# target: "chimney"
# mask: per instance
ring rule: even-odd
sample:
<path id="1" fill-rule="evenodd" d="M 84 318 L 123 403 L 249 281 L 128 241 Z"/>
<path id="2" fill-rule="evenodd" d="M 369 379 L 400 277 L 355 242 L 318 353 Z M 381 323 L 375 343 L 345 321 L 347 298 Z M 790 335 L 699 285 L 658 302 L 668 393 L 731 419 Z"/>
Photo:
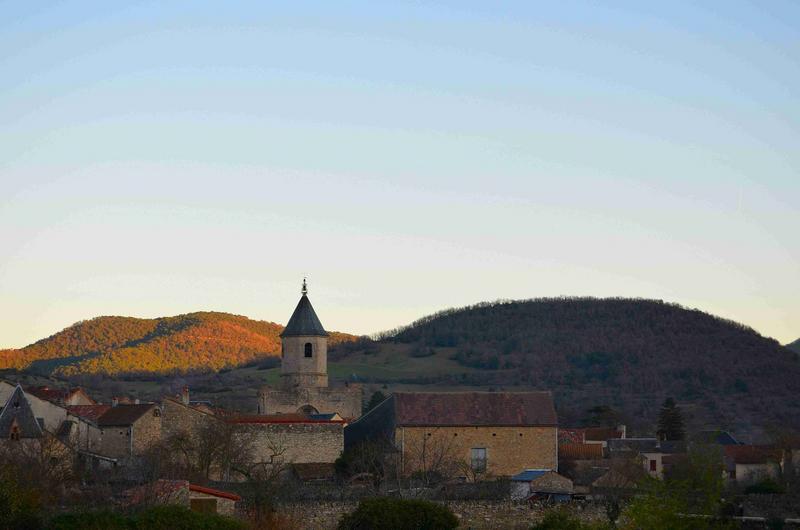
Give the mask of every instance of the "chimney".
<path id="1" fill-rule="evenodd" d="M 190 402 L 190 396 L 189 389 L 188 385 L 184 385 L 181 392 L 181 401 L 184 405 L 188 406 Z"/>
<path id="2" fill-rule="evenodd" d="M 119 402 L 119 398 L 115 396 L 116 397 L 112 397 L 111 406 L 114 407 L 118 406 Z"/>
<path id="3" fill-rule="evenodd" d="M 626 425 L 624 424 L 619 424 L 617 427 L 617 431 L 621 434 L 620 438 L 625 440 L 626 436 Z"/>

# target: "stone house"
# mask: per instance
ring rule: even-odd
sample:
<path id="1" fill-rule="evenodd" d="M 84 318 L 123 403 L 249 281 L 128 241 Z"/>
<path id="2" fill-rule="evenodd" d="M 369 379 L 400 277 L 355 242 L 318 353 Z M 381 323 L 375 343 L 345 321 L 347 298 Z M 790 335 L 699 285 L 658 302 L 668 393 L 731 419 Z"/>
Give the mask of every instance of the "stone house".
<path id="1" fill-rule="evenodd" d="M 67 418 L 62 424 L 57 434 L 60 438 L 80 452 L 97 453 L 101 450 L 101 429 L 98 423 L 99 417 L 110 409 L 110 405 L 96 404 L 98 405 L 79 405 L 67 406 Z"/>
<path id="2" fill-rule="evenodd" d="M 122 495 L 126 504 L 132 506 L 144 504 L 172 504 L 184 506 L 196 512 L 232 516 L 236 513 L 236 503 L 240 501 L 241 497 L 233 493 L 194 484 L 184 480 L 169 480 L 162 479 L 125 491 Z"/>
<path id="3" fill-rule="evenodd" d="M 142 455 L 146 450 L 161 439 L 161 431 L 162 425 L 161 410 L 154 402 L 145 404 L 121 404 L 111 407 L 97 419 L 100 438 L 97 452 L 103 456 L 120 459 L 124 459 Z"/>
<path id="4" fill-rule="evenodd" d="M 212 422 L 220 421 L 206 404 L 191 401 L 188 387 L 184 387 L 179 398 L 167 397 L 163 399 L 161 404 L 162 412 L 162 435 L 164 439 L 180 434 L 198 435 L 205 426 Z"/>
<path id="5" fill-rule="evenodd" d="M 397 474 L 406 477 L 419 472 L 428 473 L 431 462 L 449 462 L 447 474 L 475 479 L 484 476 L 512 476 L 521 469 L 558 469 L 557 417 L 550 392 L 471 392 L 427 393 L 395 393 L 345 429 L 345 447 L 350 448 L 367 441 L 389 443 L 397 453 Z"/>
<path id="6" fill-rule="evenodd" d="M 553 501 L 566 501 L 570 499 L 573 492 L 573 484 L 571 480 L 551 470 L 541 469 L 528 469 L 511 477 L 511 500 L 522 500 L 529 499 Z"/>
<path id="7" fill-rule="evenodd" d="M 728 445 L 723 447 L 725 471 L 728 480 L 742 484 L 751 484 L 767 478 L 776 479 L 783 469 L 784 461 L 783 451 L 772 446 L 746 445 Z"/>
<path id="8" fill-rule="evenodd" d="M 666 465 L 672 455 L 686 454 L 686 443 L 682 441 L 668 441 L 655 438 L 627 438 L 623 439 L 609 439 L 606 446 L 610 458 L 623 458 L 638 459 L 646 473 L 653 478 L 663 479 Z"/>

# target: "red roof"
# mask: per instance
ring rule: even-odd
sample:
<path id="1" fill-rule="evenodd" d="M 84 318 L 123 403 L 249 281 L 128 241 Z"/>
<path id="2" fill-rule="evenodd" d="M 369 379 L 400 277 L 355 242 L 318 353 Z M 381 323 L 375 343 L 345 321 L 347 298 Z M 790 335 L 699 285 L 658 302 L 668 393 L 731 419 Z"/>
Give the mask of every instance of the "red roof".
<path id="1" fill-rule="evenodd" d="M 555 426 L 558 421 L 550 392 L 457 392 L 447 393 L 419 392 L 407 393 L 399 392 L 392 395 L 394 402 L 397 425 L 410 426 Z"/>
<path id="2" fill-rule="evenodd" d="M 585 442 L 585 433 L 584 429 L 576 428 L 559 428 L 558 433 L 558 437 L 559 443 L 574 443 L 579 444 Z"/>
<path id="3" fill-rule="evenodd" d="M 570 460 L 598 460 L 603 458 L 603 449 L 601 444 L 593 443 L 589 444 L 581 443 L 560 443 L 558 447 L 558 456 L 563 459 Z"/>
<path id="4" fill-rule="evenodd" d="M 618 439 L 622 438 L 622 431 L 615 428 L 592 427 L 584 429 L 585 441 L 605 441 L 611 439 Z"/>
<path id="5" fill-rule="evenodd" d="M 211 495 L 219 497 L 225 498 L 236 501 L 240 501 L 241 497 L 235 494 L 229 492 L 192 484 L 189 484 L 189 490 L 197 492 Z"/>
<path id="6" fill-rule="evenodd" d="M 39 386 L 27 388 L 24 391 L 46 401 L 62 403 L 64 402 L 76 393 L 80 392 L 83 393 L 86 398 L 94 402 L 94 401 L 82 388 L 64 389 L 53 388 L 48 386 Z"/>
<path id="7" fill-rule="evenodd" d="M 66 407 L 67 411 L 72 415 L 95 422 L 107 411 L 112 407 L 109 405 L 73 405 Z"/>
<path id="8" fill-rule="evenodd" d="M 741 445 L 729 445 L 724 447 L 724 456 L 736 464 L 764 464 L 768 462 L 780 462 L 783 456 L 781 450 L 771 446 Z"/>
<path id="9" fill-rule="evenodd" d="M 131 425 L 156 406 L 152 403 L 146 404 L 121 404 L 111 407 L 96 420 L 100 426 L 126 426 Z"/>
<path id="10" fill-rule="evenodd" d="M 47 401 L 63 401 L 67 395 L 67 391 L 46 386 L 39 386 L 35 387 L 26 388 L 25 392 Z"/>
<path id="11" fill-rule="evenodd" d="M 127 499 L 129 504 L 139 504 L 146 501 L 150 497 L 159 498 L 163 500 L 168 499 L 184 490 L 192 491 L 228 499 L 235 501 L 240 501 L 241 497 L 236 494 L 199 485 L 191 484 L 186 480 L 176 480 L 160 479 L 152 483 L 147 484 L 126 490 L 123 494 Z"/>
<path id="12" fill-rule="evenodd" d="M 277 414 L 275 415 L 247 415 L 233 416 L 225 419 L 225 422 L 237 424 L 286 424 L 293 423 L 336 424 L 345 424 L 346 420 L 331 420 L 311 418 L 307 416 L 299 414 Z"/>

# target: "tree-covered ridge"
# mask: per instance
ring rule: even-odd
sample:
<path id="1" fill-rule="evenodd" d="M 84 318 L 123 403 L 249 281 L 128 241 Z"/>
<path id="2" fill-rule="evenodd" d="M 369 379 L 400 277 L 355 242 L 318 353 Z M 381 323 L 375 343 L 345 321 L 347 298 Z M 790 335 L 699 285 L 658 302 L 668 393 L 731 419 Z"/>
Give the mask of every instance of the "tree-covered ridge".
<path id="1" fill-rule="evenodd" d="M 748 327 L 700 311 L 658 301 L 638 299 L 559 298 L 496 302 L 444 311 L 381 335 L 384 341 L 414 344 L 414 349 L 447 348 L 459 364 L 488 370 L 482 381 L 496 385 L 523 385 L 554 390 L 562 403 L 579 407 L 596 403 L 614 404 L 632 415 L 645 414 L 652 416 L 660 402 L 668 395 L 681 401 L 702 402 L 704 407 L 733 421 L 748 415 L 769 415 L 775 420 L 786 420 L 800 426 L 800 407 L 795 397 L 800 390 L 800 358 L 775 340 L 763 337 Z"/>
<path id="2" fill-rule="evenodd" d="M 791 350 L 799 354 L 800 354 L 800 339 L 798 339 L 793 342 L 787 345 L 786 347 Z"/>
<path id="3" fill-rule="evenodd" d="M 109 316 L 79 322 L 54 335 L 21 349 L 0 351 L 0 368 L 27 368 L 47 360 L 55 360 L 48 367 L 56 373 L 63 375 L 94 373 L 114 374 L 136 372 L 151 372 L 156 373 L 216 370 L 246 363 L 262 357 L 280 355 L 280 334 L 284 326 L 270 322 L 252 320 L 247 317 L 215 312 L 198 312 L 178 316 L 149 319 Z M 354 339 L 351 335 L 333 332 L 331 336 L 331 343 Z"/>

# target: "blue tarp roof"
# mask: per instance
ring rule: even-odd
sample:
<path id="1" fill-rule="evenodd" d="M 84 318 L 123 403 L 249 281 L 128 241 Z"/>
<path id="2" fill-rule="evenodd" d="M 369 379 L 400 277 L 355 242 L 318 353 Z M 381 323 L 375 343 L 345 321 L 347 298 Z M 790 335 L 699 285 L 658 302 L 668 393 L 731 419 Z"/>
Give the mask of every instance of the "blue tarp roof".
<path id="1" fill-rule="evenodd" d="M 528 469 L 516 475 L 511 478 L 512 481 L 520 481 L 529 482 L 534 480 L 540 477 L 551 470 L 547 469 Z"/>

